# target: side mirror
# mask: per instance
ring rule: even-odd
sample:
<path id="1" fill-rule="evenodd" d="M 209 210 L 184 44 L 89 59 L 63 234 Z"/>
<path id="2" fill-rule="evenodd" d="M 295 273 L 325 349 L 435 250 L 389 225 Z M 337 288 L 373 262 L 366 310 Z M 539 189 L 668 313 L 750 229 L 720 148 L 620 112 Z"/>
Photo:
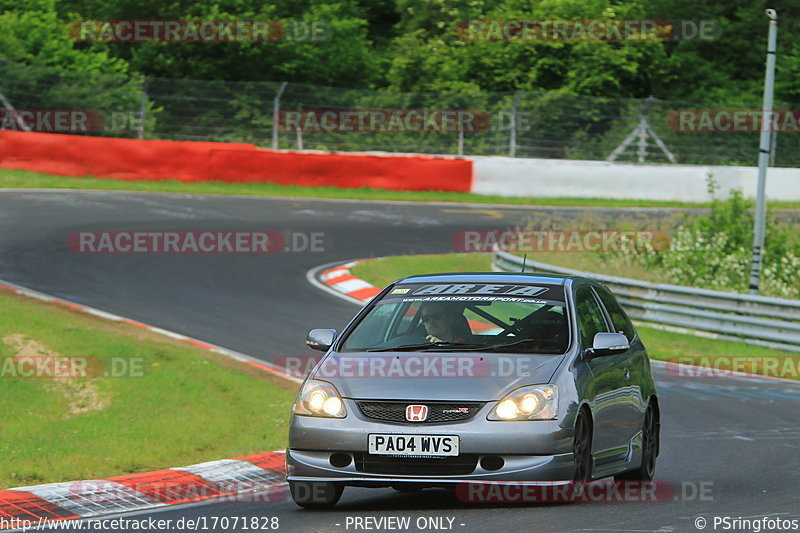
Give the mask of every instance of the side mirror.
<path id="1" fill-rule="evenodd" d="M 629 349 L 630 345 L 626 336 L 620 333 L 614 333 L 602 332 L 596 334 L 593 340 L 593 344 L 592 348 L 587 349 L 585 353 L 588 359 L 596 357 L 615 354 L 623 352 Z"/>
<path id="2" fill-rule="evenodd" d="M 336 337 L 337 333 L 335 329 L 314 329 L 308 332 L 306 340 L 306 346 L 312 349 L 325 352 L 331 347 Z"/>

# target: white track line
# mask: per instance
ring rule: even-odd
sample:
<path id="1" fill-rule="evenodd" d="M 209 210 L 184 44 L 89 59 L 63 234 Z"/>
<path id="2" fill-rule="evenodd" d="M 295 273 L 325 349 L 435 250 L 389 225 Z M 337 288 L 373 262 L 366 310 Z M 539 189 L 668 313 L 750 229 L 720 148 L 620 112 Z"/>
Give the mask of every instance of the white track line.
<path id="1" fill-rule="evenodd" d="M 239 361 L 249 363 L 290 381 L 302 384 L 303 380 L 286 372 L 286 369 L 248 355 L 225 348 L 206 341 L 147 324 L 128 318 L 46 294 L 8 281 L 0 280 L 0 288 L 5 288 L 17 294 L 22 295 L 46 302 L 59 304 L 75 310 L 81 311 L 94 316 L 112 321 L 125 323 L 146 329 L 152 332 L 189 343 L 194 345 Z"/>

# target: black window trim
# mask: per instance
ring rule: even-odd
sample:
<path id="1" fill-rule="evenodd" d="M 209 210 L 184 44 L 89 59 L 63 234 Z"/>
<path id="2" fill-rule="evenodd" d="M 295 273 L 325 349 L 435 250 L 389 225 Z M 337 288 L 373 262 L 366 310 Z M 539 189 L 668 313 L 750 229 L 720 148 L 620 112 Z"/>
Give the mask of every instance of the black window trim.
<path id="1" fill-rule="evenodd" d="M 576 325 L 578 328 L 578 341 L 581 341 L 581 349 L 584 350 L 593 346 L 582 346 L 582 339 L 580 339 L 580 316 L 577 310 L 580 293 L 584 290 L 588 290 L 590 295 L 598 305 L 601 311 L 605 325 L 606 332 L 613 332 L 613 322 L 610 320 L 606 310 L 597 294 L 595 292 L 593 286 L 586 284 L 588 285 L 579 286 L 575 292 L 575 299 Z"/>
<path id="2" fill-rule="evenodd" d="M 616 328 L 610 314 L 603 301 L 601 296 L 597 293 L 596 287 L 592 286 L 591 289 L 600 304 L 604 314 L 612 332 L 617 332 Z M 633 344 L 638 338 L 638 332 L 627 313 L 619 302 L 617 301 L 621 311 L 633 330 L 634 334 L 632 339 L 629 339 L 629 344 Z M 611 297 L 616 299 L 615 295 L 606 287 L 601 285 L 600 287 L 604 288 L 610 295 Z"/>

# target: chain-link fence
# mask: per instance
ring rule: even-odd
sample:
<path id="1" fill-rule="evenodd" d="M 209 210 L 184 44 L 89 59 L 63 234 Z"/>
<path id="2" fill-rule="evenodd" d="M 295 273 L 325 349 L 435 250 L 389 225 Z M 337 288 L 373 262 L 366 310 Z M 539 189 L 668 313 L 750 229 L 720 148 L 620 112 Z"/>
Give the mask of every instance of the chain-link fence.
<path id="1" fill-rule="evenodd" d="M 55 131 L 29 121 L 17 120 L 23 110 L 88 110 L 101 117 L 88 132 L 75 127 L 61 132 L 135 138 L 204 141 L 246 142 L 267 148 L 337 151 L 374 151 L 441 154 L 481 155 L 693 164 L 756 165 L 759 133 L 755 131 L 704 132 L 702 121 L 680 121 L 680 110 L 726 110 L 725 104 L 576 96 L 552 92 L 487 92 L 463 94 L 397 93 L 378 90 L 347 89 L 278 82 L 241 82 L 108 76 L 29 66 L 0 61 L 0 103 L 5 108 L 0 128 Z M 800 167 L 800 153 L 797 149 L 800 134 L 782 132 L 775 135 L 774 166 Z M 793 109 L 787 103 L 778 108 Z"/>

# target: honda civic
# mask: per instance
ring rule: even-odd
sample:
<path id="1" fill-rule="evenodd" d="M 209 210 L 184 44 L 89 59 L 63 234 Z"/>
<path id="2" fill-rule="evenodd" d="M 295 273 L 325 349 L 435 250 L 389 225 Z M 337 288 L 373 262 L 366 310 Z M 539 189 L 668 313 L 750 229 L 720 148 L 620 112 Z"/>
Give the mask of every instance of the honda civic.
<path id="1" fill-rule="evenodd" d="M 330 329 L 311 329 L 305 342 L 310 348 L 326 352 L 303 382 L 292 407 L 286 475 L 294 501 L 305 508 L 334 506 L 346 486 L 389 487 L 404 491 L 471 483 L 517 482 L 533 484 L 565 484 L 607 477 L 652 480 L 659 451 L 660 407 L 647 352 L 631 321 L 612 293 L 602 284 L 584 277 L 513 273 L 468 273 L 410 276 L 387 286 L 358 313 L 340 334 Z"/>

